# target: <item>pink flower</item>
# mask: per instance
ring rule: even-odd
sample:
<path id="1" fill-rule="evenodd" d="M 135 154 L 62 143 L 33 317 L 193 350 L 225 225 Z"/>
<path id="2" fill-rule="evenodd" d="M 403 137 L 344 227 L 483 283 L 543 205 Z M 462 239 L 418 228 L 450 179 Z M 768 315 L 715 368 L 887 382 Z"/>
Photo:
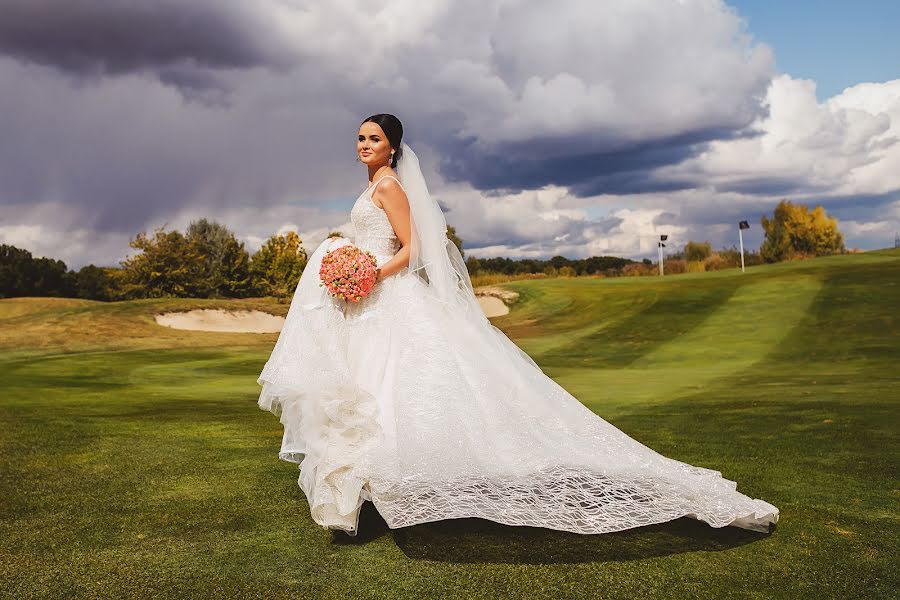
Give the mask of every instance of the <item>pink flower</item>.
<path id="1" fill-rule="evenodd" d="M 357 302 L 368 295 L 375 286 L 377 262 L 375 256 L 352 245 L 345 245 L 328 252 L 323 256 L 319 272 L 321 284 L 325 286 L 329 294 L 353 302 Z"/>

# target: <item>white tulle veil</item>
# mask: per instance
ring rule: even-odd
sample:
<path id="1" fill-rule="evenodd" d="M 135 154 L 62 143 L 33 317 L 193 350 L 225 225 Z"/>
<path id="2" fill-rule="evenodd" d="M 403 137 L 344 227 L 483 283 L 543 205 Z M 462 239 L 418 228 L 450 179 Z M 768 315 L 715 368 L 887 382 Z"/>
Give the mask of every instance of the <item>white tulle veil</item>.
<path id="1" fill-rule="evenodd" d="M 426 286 L 426 292 L 445 305 L 448 309 L 470 312 L 473 307 L 483 317 L 477 303 L 468 271 L 459 249 L 447 236 L 447 224 L 441 208 L 429 193 L 417 156 L 404 141 L 400 146 L 402 150 L 396 169 L 410 206 L 410 245 L 409 272 L 417 275 Z"/>
<path id="2" fill-rule="evenodd" d="M 402 152 L 397 162 L 396 170 L 407 197 L 410 209 L 410 256 L 408 266 L 409 272 L 416 275 L 423 285 L 421 289 L 448 310 L 458 315 L 489 324 L 477 301 L 466 265 L 458 248 L 447 236 L 447 224 L 440 206 L 430 195 L 416 155 L 407 143 L 401 143 Z M 336 301 L 328 295 L 318 276 L 319 266 L 323 257 L 327 252 L 352 242 L 347 238 L 330 238 L 322 242 L 310 258 L 294 294 L 294 302 L 299 308 L 308 309 L 320 308 Z"/>
<path id="3" fill-rule="evenodd" d="M 668 521 L 683 516 L 699 518 L 718 528 L 727 524 L 764 532 L 779 518 L 776 506 L 737 492 L 735 481 L 724 479 L 721 472 L 664 457 L 604 421 L 543 372 L 533 360 L 487 319 L 479 308 L 465 264 L 456 246 L 447 238 L 447 224 L 437 202 L 431 198 L 414 152 L 405 143 L 396 169 L 410 204 L 411 237 L 409 273 L 392 275 L 379 284 L 385 296 L 354 305 L 328 295 L 318 276 L 322 257 L 329 250 L 351 242 L 345 238 L 330 238 L 319 245 L 303 272 L 278 341 L 257 382 L 263 386 L 258 405 L 278 415 L 285 428 L 279 458 L 300 464 L 299 485 L 306 495 L 314 521 L 325 527 L 356 533 L 362 501 L 371 500 L 391 529 L 444 519 L 479 517 L 510 525 L 544 527 L 579 533 L 603 533 Z"/>

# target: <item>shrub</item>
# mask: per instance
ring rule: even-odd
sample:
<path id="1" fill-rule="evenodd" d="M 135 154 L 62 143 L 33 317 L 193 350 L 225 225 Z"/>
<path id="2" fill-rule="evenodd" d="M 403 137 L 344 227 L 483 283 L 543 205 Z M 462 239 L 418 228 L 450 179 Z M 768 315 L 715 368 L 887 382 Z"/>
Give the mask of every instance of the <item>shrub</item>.
<path id="1" fill-rule="evenodd" d="M 632 263 L 624 266 L 621 270 L 621 274 L 624 276 L 644 276 L 656 274 L 658 272 L 656 267 L 652 263 L 648 265 L 644 263 Z"/>
<path id="2" fill-rule="evenodd" d="M 685 273 L 687 268 L 686 266 L 687 262 L 683 259 L 669 259 L 664 262 L 664 267 L 663 271 L 667 274 L 678 274 Z"/>
<path id="3" fill-rule="evenodd" d="M 697 272 L 703 272 L 706 270 L 705 266 L 705 262 L 702 260 L 690 260 L 686 262 L 686 272 L 690 273 Z"/>
<path id="4" fill-rule="evenodd" d="M 683 252 L 684 258 L 690 262 L 702 262 L 712 254 L 711 244 L 708 242 L 703 242 L 689 241 L 685 246 Z"/>
<path id="5" fill-rule="evenodd" d="M 714 271 L 739 266 L 739 262 L 737 265 L 732 264 L 726 256 L 718 252 L 715 252 L 708 257 L 704 262 L 704 269 L 707 271 Z"/>

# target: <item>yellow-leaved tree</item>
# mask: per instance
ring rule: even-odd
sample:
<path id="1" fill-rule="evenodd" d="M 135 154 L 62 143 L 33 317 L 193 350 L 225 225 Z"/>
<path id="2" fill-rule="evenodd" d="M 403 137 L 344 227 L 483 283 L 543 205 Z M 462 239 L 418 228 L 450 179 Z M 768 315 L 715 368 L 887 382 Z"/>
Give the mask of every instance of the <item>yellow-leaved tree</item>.
<path id="1" fill-rule="evenodd" d="M 284 298 L 293 293 L 307 263 L 308 259 L 306 252 L 303 248 L 301 239 L 296 232 L 291 231 L 283 235 L 272 235 L 251 258 L 250 271 L 257 292 L 263 295 L 270 295 L 280 298 Z"/>
<path id="2" fill-rule="evenodd" d="M 812 211 L 806 204 L 794 204 L 787 200 L 782 200 L 776 207 L 772 218 L 762 217 L 761 224 L 765 234 L 765 239 L 760 249 L 761 256 L 768 262 L 773 262 L 822 255 L 841 253 L 845 251 L 843 236 L 838 229 L 838 220 L 827 215 L 823 207 L 818 204 Z"/>

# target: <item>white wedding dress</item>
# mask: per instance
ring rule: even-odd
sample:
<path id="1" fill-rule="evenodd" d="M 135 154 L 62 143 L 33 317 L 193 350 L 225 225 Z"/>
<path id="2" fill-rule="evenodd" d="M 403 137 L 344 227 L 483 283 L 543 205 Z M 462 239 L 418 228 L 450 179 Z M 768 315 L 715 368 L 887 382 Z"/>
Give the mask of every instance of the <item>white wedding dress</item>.
<path id="1" fill-rule="evenodd" d="M 350 241 L 338 238 L 324 241 L 311 256 L 293 298 L 285 324 L 258 381 L 262 388 L 258 406 L 279 416 L 284 429 L 279 458 L 300 464 L 299 485 L 306 494 L 315 523 L 355 535 L 362 503 L 370 499 L 391 529 L 442 519 L 477 517 L 511 525 L 535 526 L 588 534 L 611 532 L 690 516 L 716 527 L 730 525 L 765 532 L 779 519 L 776 506 L 744 495 L 719 472 L 666 458 L 635 440 L 594 414 L 548 376 L 474 306 L 479 318 L 464 318 L 423 294 L 424 283 L 407 268 L 378 282 L 370 295 L 356 304 L 329 297 L 319 285 L 318 271 L 323 253 Z M 378 181 L 358 198 L 351 211 L 355 245 L 376 255 L 379 266 L 391 258 L 401 247 L 384 210 L 373 205 L 372 192 Z"/>

